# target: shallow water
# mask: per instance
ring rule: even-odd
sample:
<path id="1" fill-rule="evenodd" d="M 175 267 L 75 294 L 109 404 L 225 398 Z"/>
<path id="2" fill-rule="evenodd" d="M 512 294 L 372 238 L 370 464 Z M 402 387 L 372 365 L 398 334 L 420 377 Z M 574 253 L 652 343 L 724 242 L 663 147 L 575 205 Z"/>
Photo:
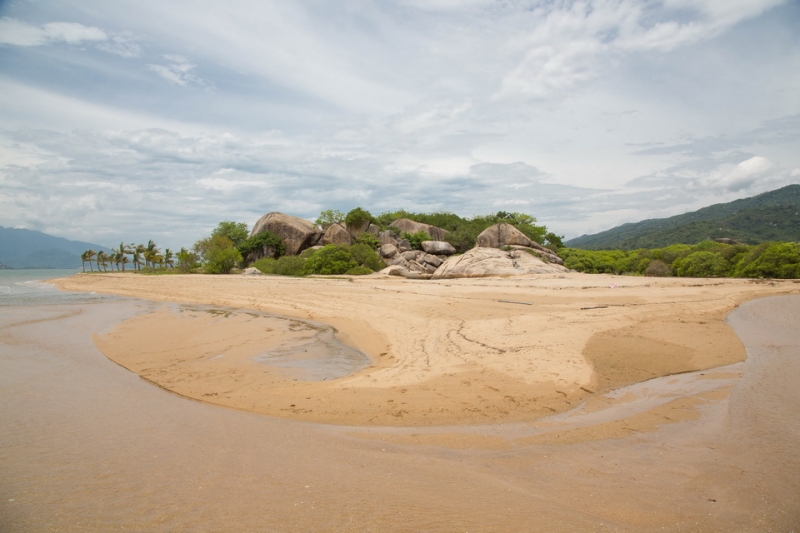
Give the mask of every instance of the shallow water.
<path id="1" fill-rule="evenodd" d="M 655 531 L 790 531 L 800 523 L 797 395 L 800 297 L 754 300 L 732 315 L 731 321 L 746 344 L 750 358 L 728 401 L 708 403 L 700 421 L 675 424 L 636 437 L 563 446 L 510 444 L 498 449 L 457 449 L 433 445 L 405 445 L 390 441 L 396 430 L 380 429 L 358 434 L 354 429 L 278 420 L 188 400 L 158 388 L 106 359 L 94 346 L 90 336 L 151 308 L 148 302 L 120 299 L 52 305 L 43 302 L 0 309 L 0 531 Z"/>
<path id="2" fill-rule="evenodd" d="M 59 291 L 53 286 L 43 282 L 44 280 L 70 276 L 80 271 L 73 269 L 1 269 L 0 274 L 0 306 L 19 306 L 93 302 L 117 297 L 93 294 Z"/>

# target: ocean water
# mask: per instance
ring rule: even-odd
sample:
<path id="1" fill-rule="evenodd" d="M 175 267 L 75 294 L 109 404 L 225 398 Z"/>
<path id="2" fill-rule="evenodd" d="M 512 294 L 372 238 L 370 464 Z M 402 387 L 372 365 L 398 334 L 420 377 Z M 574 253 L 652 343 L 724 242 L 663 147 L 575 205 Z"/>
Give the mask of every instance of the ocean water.
<path id="1" fill-rule="evenodd" d="M 82 271 L 79 269 L 5 269 L 0 271 L 0 307 L 38 305 L 53 305 L 75 303 L 90 303 L 94 301 L 107 300 L 115 297 L 88 293 L 77 293 L 60 291 L 50 284 L 42 282 L 45 280 L 71 276 Z"/>

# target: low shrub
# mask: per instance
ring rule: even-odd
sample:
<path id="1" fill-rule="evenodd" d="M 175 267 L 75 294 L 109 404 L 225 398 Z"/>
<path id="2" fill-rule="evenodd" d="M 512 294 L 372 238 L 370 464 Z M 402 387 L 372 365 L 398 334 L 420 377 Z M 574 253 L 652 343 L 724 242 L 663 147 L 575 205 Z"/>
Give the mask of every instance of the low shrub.
<path id="1" fill-rule="evenodd" d="M 306 270 L 305 266 L 306 260 L 299 256 L 283 256 L 277 259 L 271 258 L 264 258 L 255 262 L 253 266 L 266 274 L 270 274 L 288 276 L 302 276 L 306 275 Z"/>
<path id="2" fill-rule="evenodd" d="M 656 259 L 657 260 L 651 260 L 648 265 L 644 271 L 644 276 L 655 277 L 664 277 L 671 276 L 671 268 L 667 264 L 660 260 Z"/>
<path id="3" fill-rule="evenodd" d="M 351 269 L 359 265 L 347 249 L 335 245 L 329 244 L 318 250 L 309 257 L 306 261 L 306 270 L 309 274 L 326 275 L 331 275 L 344 274 Z"/>

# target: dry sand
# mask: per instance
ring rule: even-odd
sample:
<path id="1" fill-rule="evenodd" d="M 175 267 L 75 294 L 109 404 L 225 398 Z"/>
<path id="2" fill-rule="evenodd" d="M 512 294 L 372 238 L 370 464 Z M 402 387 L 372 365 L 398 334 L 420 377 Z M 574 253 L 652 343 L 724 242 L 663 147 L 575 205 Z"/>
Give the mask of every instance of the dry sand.
<path id="1" fill-rule="evenodd" d="M 657 377 L 732 364 L 746 359 L 744 348 L 724 319 L 741 302 L 757 297 L 800 292 L 800 286 L 792 281 L 644 278 L 573 274 L 431 281 L 412 281 L 386 276 L 314 278 L 179 275 L 147 276 L 129 274 L 80 275 L 55 281 L 59 288 L 71 291 L 89 291 L 177 303 L 131 319 L 94 338 L 97 345 L 110 359 L 164 388 L 190 398 L 277 417 L 354 426 L 430 426 L 489 424 L 530 420 L 568 410 L 588 400 L 590 408 L 602 392 Z M 314 365 L 296 357 L 308 349 L 320 351 L 321 323 L 338 329 L 338 339 L 366 354 L 370 365 L 347 376 L 319 381 L 321 375 L 303 374 Z M 696 416 L 691 398 L 649 413 L 586 435 L 568 434 L 562 442 L 616 436 Z M 491 438 L 458 435 L 470 445 L 494 446 Z M 288 367 L 274 364 L 278 353 L 296 355 Z M 559 442 L 551 434 L 546 442 Z"/>

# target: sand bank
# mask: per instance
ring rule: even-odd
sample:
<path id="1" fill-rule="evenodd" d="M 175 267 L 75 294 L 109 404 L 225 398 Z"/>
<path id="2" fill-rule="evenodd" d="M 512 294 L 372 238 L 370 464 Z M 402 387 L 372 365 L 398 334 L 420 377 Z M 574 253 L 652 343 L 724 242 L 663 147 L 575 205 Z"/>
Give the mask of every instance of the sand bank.
<path id="1" fill-rule="evenodd" d="M 758 282 L 744 280 L 655 279 L 574 274 L 505 278 L 417 282 L 382 276 L 350 278 L 308 278 L 105 274 L 79 275 L 55 282 L 60 289 L 124 295 L 152 300 L 230 307 L 238 312 L 213 314 L 172 307 L 128 320 L 95 339 L 98 346 L 110 359 L 167 389 L 195 399 L 269 415 L 336 424 L 413 426 L 492 423 L 528 420 L 568 410 L 597 392 L 665 375 L 722 366 L 744 360 L 744 347 L 725 322 L 726 315 L 742 301 L 761 296 L 799 292 L 800 285 L 788 281 Z M 371 365 L 350 375 L 323 381 L 307 381 L 271 364 L 265 356 L 304 332 L 301 323 L 248 314 L 244 310 L 262 311 L 333 325 L 340 340 L 369 356 Z"/>

